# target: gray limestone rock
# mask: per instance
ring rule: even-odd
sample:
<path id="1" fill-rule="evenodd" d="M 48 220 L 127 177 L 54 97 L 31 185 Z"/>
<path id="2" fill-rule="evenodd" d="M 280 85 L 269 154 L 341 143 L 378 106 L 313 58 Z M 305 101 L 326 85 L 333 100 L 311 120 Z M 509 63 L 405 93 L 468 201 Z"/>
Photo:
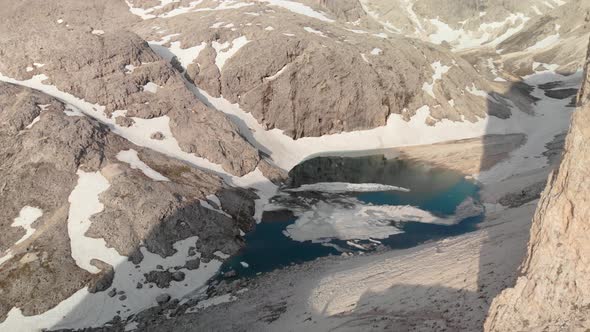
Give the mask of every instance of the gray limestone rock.
<path id="1" fill-rule="evenodd" d="M 26 79 L 41 73 L 48 77 L 46 83 L 55 85 L 58 89 L 90 102 L 104 107 L 107 115 L 116 110 L 127 110 L 127 117 L 153 118 L 168 115 L 171 119 L 171 128 L 182 149 L 222 165 L 228 172 L 240 175 L 246 174 L 255 168 L 259 158 L 256 150 L 240 136 L 234 125 L 223 114 L 207 108 L 185 85 L 181 74 L 151 49 L 147 42 L 125 28 L 126 24 L 114 24 L 99 35 L 92 34 L 91 22 L 101 21 L 102 17 L 92 17 L 86 23 L 82 20 L 69 21 L 68 26 L 58 24 L 50 17 L 55 15 L 56 7 L 31 5 L 35 6 L 38 16 L 28 18 L 36 28 L 34 39 L 19 37 L 26 36 L 26 29 L 11 29 L 12 24 L 28 26 L 26 22 L 15 22 L 27 6 L 3 6 L 7 17 L 0 24 L 1 35 L 0 40 L 0 72 L 11 77 Z M 126 5 L 122 3 L 123 8 L 109 20 L 132 22 L 135 18 L 127 10 Z M 94 8 L 92 2 L 76 3 L 66 1 L 59 5 L 70 9 L 82 7 Z M 96 7 L 107 8 L 107 13 L 122 5 L 109 0 L 108 3 L 97 2 Z M 119 117 L 116 122 L 123 126 L 130 126 L 133 120 Z M 24 70 L 31 62 L 44 64 L 30 72 Z M 145 91 L 144 86 L 149 83 L 157 86 L 156 92 Z M 12 45 L 17 38 L 21 40 L 19 47 Z M 93 10 L 79 9 L 86 14 Z M 221 129 L 216 132 L 212 128 Z"/>
<path id="2" fill-rule="evenodd" d="M 128 127 L 132 126 L 135 122 L 132 118 L 130 118 L 123 116 L 119 116 L 115 118 L 117 125 L 119 125 L 123 127 Z"/>
<path id="3" fill-rule="evenodd" d="M 200 265 L 200 260 L 199 258 L 195 258 L 195 259 L 188 260 L 185 265 L 187 269 L 192 270 L 198 269 Z"/>
<path id="4" fill-rule="evenodd" d="M 585 258 L 590 249 L 590 210 L 586 200 L 590 192 L 590 175 L 586 164 L 590 157 L 590 149 L 587 143 L 590 138 L 590 109 L 588 83 L 590 76 L 590 47 L 585 70 L 585 84 L 579 95 L 580 107 L 574 114 L 571 127 L 566 139 L 565 152 L 560 167 L 550 175 L 547 185 L 541 196 L 533 221 L 528 248 L 528 254 L 520 269 L 521 275 L 513 288 L 506 289 L 493 300 L 485 326 L 485 331 L 582 331 L 590 329 L 590 282 L 586 277 L 590 272 L 590 262 Z"/>
<path id="5" fill-rule="evenodd" d="M 162 140 L 166 137 L 162 133 L 158 131 L 159 132 L 155 132 L 150 135 L 150 138 L 156 140 Z"/>
<path id="6" fill-rule="evenodd" d="M 157 304 L 158 303 L 160 305 L 166 304 L 170 299 L 170 296 L 167 294 L 161 294 L 156 297 Z"/>
<path id="7" fill-rule="evenodd" d="M 239 234 L 238 223 L 224 215 L 202 207 L 198 199 L 222 189 L 222 180 L 215 175 L 134 145 L 110 132 L 108 127 L 86 116 L 69 116 L 64 113 L 65 107 L 60 101 L 38 92 L 0 82 L 0 171 L 2 194 L 11 199 L 0 201 L 0 210 L 8 217 L 0 221 L 0 249 L 5 252 L 9 247 L 14 257 L 3 263 L 0 272 L 0 283 L 3 295 L 0 301 L 0 321 L 12 307 L 19 307 L 25 315 L 39 314 L 53 307 L 83 287 L 88 286 L 91 292 L 102 292 L 110 287 L 117 268 L 96 260 L 92 263 L 103 272 L 92 274 L 78 267 L 71 255 L 68 228 L 68 197 L 77 183 L 77 169 L 92 172 L 101 170 L 110 183 L 109 189 L 99 197 L 106 208 L 93 217 L 92 226 L 85 236 L 104 238 L 107 244 L 136 261 L 141 261 L 140 242 L 144 240 L 148 249 L 165 257 L 174 253 L 172 246 L 176 241 L 197 234 L 202 238 L 201 247 L 206 256 L 219 249 L 229 253 L 237 251 L 242 244 L 235 237 Z M 169 182 L 156 182 L 121 162 L 115 157 L 119 151 L 134 148 L 146 163 L 169 178 Z M 26 233 L 21 227 L 11 227 L 12 220 L 18 216 L 20 209 L 27 205 L 40 208 L 44 214 L 32 226 L 36 231 L 32 237 L 21 244 L 14 246 L 15 242 Z M 183 281 L 184 272 L 169 273 L 171 280 Z M 239 199 L 227 203 L 230 211 L 232 203 L 242 204 Z M 250 222 L 244 213 L 242 223 Z M 241 199 L 250 200 L 253 196 L 245 195 Z M 108 295 L 117 295 L 114 289 Z M 127 294 L 117 294 L 126 299 Z"/>
<path id="8" fill-rule="evenodd" d="M 143 274 L 147 282 L 156 284 L 160 288 L 169 288 L 171 281 L 181 281 L 185 279 L 185 274 L 179 271 L 173 272 L 167 270 L 161 271 L 158 270 L 154 271 L 150 271 L 149 273 Z"/>
<path id="9" fill-rule="evenodd" d="M 91 260 L 91 264 L 95 266 L 101 270 L 97 277 L 90 282 L 89 288 L 89 292 L 92 293 L 101 292 L 107 290 L 111 286 L 114 276 L 115 272 L 113 266 L 112 266 L 101 261 L 96 259 Z"/>

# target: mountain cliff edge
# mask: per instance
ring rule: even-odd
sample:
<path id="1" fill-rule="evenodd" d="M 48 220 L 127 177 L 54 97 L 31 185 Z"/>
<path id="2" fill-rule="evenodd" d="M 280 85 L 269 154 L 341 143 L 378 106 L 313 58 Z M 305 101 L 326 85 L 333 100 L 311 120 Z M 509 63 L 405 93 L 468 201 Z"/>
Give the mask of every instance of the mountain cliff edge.
<path id="1" fill-rule="evenodd" d="M 587 277 L 590 271 L 590 208 L 587 201 L 590 196 L 590 172 L 586 162 L 590 160 L 590 149 L 587 143 L 590 139 L 590 48 L 585 67 L 583 84 L 577 98 L 577 106 L 567 138 L 563 160 L 559 168 L 550 175 L 548 182 L 539 202 L 532 224 L 527 256 L 521 266 L 520 275 L 514 288 L 505 289 L 493 302 L 485 326 L 485 331 L 588 331 L 590 327 L 590 279 Z"/>

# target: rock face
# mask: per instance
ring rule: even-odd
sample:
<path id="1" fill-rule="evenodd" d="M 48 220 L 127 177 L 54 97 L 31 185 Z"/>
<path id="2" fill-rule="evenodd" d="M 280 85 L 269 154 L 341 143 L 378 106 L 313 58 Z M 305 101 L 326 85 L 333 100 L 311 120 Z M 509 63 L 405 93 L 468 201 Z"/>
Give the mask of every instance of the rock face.
<path id="1" fill-rule="evenodd" d="M 408 120 L 424 105 L 431 105 L 430 116 L 431 125 L 443 119 L 474 122 L 490 114 L 505 118 L 510 115 L 511 110 L 500 102 L 489 108 L 485 98 L 468 92 L 472 89 L 493 90 L 466 61 L 440 48 L 396 35 L 389 36 L 369 30 L 356 30 L 337 22 L 329 23 L 293 14 L 286 9 L 273 7 L 273 16 L 265 15 L 266 8 L 258 4 L 225 12 L 223 18 L 196 12 L 185 15 L 195 19 L 156 19 L 159 27 L 172 37 L 163 46 L 179 43 L 182 48 L 202 47 L 198 54 L 184 63 L 187 79 L 195 83 L 210 95 L 216 97 L 222 96 L 251 114 L 268 129 L 278 128 L 292 138 L 313 137 L 349 131 L 368 129 L 385 125 L 388 117 L 394 113 Z M 355 1 L 342 2 L 322 1 L 321 5 L 340 15 L 359 16 L 362 9 Z M 162 43 L 163 35 L 151 28 L 153 22 L 147 21 L 136 30 L 145 39 Z M 231 58 L 221 61 L 225 53 L 232 53 Z M 233 28 L 225 28 L 227 21 Z M 443 72 L 436 73 L 440 66 Z M 255 12 L 258 16 L 247 15 Z"/>
<path id="2" fill-rule="evenodd" d="M 87 286 L 90 293 L 99 293 L 108 290 L 115 277 L 122 272 L 116 267 L 94 258 L 90 263 L 100 271 L 92 274 L 82 268 L 73 256 L 71 244 L 74 239 L 71 229 L 70 195 L 79 182 L 78 172 L 100 172 L 108 181 L 110 187 L 99 196 L 103 211 L 92 216 L 91 225 L 83 237 L 104 239 L 105 245 L 139 265 L 146 252 L 166 258 L 179 252 L 174 243 L 198 235 L 200 240 L 192 245 L 199 248 L 199 258 L 209 261 L 217 250 L 227 253 L 236 252 L 243 243 L 239 236 L 239 229 L 248 230 L 253 223 L 255 194 L 245 189 L 228 187 L 218 176 L 148 149 L 137 146 L 110 131 L 108 127 L 89 117 L 72 111 L 61 101 L 37 91 L 1 82 L 0 87 L 0 194 L 2 198 L 0 202 L 0 253 L 0 321 L 5 319 L 8 312 L 18 306 L 24 315 L 36 315 L 45 312 Z M 119 152 L 134 149 L 140 161 L 163 176 L 167 181 L 155 181 L 136 167 L 117 158 Z M 30 225 L 32 234 L 13 222 L 22 213 L 24 206 L 40 209 L 43 213 Z M 201 204 L 207 195 L 219 194 L 221 205 L 216 211 Z M 184 278 L 183 271 L 170 272 L 171 281 L 181 282 Z M 186 261 L 182 259 L 175 268 L 184 268 Z M 190 269 L 198 269 L 199 261 L 190 264 Z M 133 294 L 117 297 L 122 301 Z"/>
<path id="3" fill-rule="evenodd" d="M 9 248 L 13 258 L 3 263 L 0 272 L 0 286 L 2 293 L 0 300 L 0 320 L 14 306 L 21 307 L 26 315 L 38 314 L 51 308 L 92 280 L 92 275 L 77 266 L 71 255 L 67 228 L 68 206 L 68 196 L 76 184 L 76 169 L 84 163 L 90 170 L 99 167 L 104 161 L 104 146 L 101 142 L 108 134 L 108 130 L 85 118 L 65 116 L 63 105 L 57 100 L 31 90 L 0 83 L 0 197 L 0 209 L 3 215 L 0 221 L 0 249 L 3 253 Z M 30 226 L 35 229 L 46 229 L 16 243 L 27 234 L 22 227 L 11 227 L 13 220 L 25 205 L 41 209 L 44 213 Z M 39 120 L 27 129 L 39 115 Z"/>
<path id="4" fill-rule="evenodd" d="M 132 117 L 147 119 L 164 116 L 170 117 L 170 129 L 183 150 L 222 165 L 230 174 L 243 175 L 254 170 L 259 160 L 257 150 L 241 137 L 239 131 L 224 115 L 205 106 L 185 85 L 181 76 L 170 63 L 164 60 L 151 49 L 146 41 L 127 29 L 127 25 L 135 20 L 125 5 L 117 11 L 122 2 L 115 1 L 80 4 L 70 1 L 62 1 L 57 7 L 43 6 L 32 13 L 27 12 L 28 5 L 2 4 L 4 20 L 0 23 L 0 55 L 0 74 L 25 80 L 41 73 L 48 78 L 46 83 L 55 85 L 58 89 L 90 102 L 105 107 L 105 113 L 109 115 L 118 110 L 125 110 L 125 116 L 131 118 L 117 117 L 117 123 L 126 127 L 133 126 Z M 34 31 L 12 28 L 21 20 L 33 22 L 22 26 L 36 26 Z M 60 16 L 63 11 L 71 13 L 76 9 L 86 13 L 84 17 Z M 102 14 L 90 15 L 94 8 L 102 8 Z M 24 38 L 32 34 L 36 38 Z"/>
<path id="5" fill-rule="evenodd" d="M 559 169 L 550 176 L 546 189 L 543 193 L 534 217 L 528 249 L 528 256 L 521 266 L 521 274 L 514 288 L 505 290 L 493 301 L 485 327 L 485 331 L 587 331 L 590 327 L 590 245 L 590 209 L 588 205 L 590 194 L 590 172 L 587 165 L 590 160 L 590 149 L 587 144 L 590 138 L 590 52 L 585 74 L 585 83 L 578 96 L 579 108 L 574 114 L 571 127 L 566 142 L 564 158 Z"/>
<path id="6" fill-rule="evenodd" d="M 361 3 L 357 0 L 315 0 L 315 2 L 319 2 L 320 7 L 334 14 L 337 18 L 345 21 L 352 22 L 356 21 L 366 16 L 366 14 L 362 7 Z"/>

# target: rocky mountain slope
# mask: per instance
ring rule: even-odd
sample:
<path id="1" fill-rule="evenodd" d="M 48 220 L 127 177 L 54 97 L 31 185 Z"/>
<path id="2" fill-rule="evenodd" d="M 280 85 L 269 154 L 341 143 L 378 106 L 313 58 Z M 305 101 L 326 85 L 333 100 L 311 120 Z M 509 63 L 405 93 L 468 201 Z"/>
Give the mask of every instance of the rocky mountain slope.
<path id="1" fill-rule="evenodd" d="M 260 219 L 265 206 L 293 166 L 315 154 L 406 147 L 401 153 L 477 176 L 486 171 L 482 184 L 504 188 L 485 195 L 491 207 L 504 195 L 537 186 L 546 175 L 546 144 L 553 144 L 567 125 L 572 98 L 578 86 L 588 33 L 588 1 L 528 0 L 523 1 L 347 0 L 257 0 L 245 1 L 223 0 L 58 0 L 49 2 L 0 0 L 0 251 L 0 331 L 76 328 L 134 329 L 136 314 L 148 322 L 157 314 L 203 309 L 239 295 L 231 286 L 210 287 L 223 262 L 244 247 L 244 236 Z M 474 320 L 458 326 L 481 324 L 481 311 Z M 474 255 L 469 272 L 479 266 Z M 402 280 L 412 280 L 412 269 Z M 486 306 L 487 296 L 476 303 Z M 493 289 L 507 286 L 498 282 Z"/>
<path id="2" fill-rule="evenodd" d="M 590 120 L 590 50 L 586 66 L 584 83 L 578 95 L 578 109 L 574 114 L 571 127 L 567 137 L 564 158 L 560 166 L 550 177 L 546 188 L 541 197 L 533 221 L 527 256 L 520 269 L 521 274 L 515 286 L 502 292 L 493 302 L 485 327 L 487 331 L 582 331 L 590 329 L 590 285 L 586 276 L 590 271 L 590 228 L 587 198 L 590 194 L 589 171 L 585 165 L 590 155 L 586 142 L 590 139 L 588 124 Z"/>
<path id="3" fill-rule="evenodd" d="M 125 276 L 118 272 L 127 256 L 135 267 L 134 275 L 140 276 L 156 269 L 147 262 L 145 247 L 151 255 L 164 258 L 176 255 L 187 258 L 161 273 L 169 274 L 191 264 L 190 270 L 198 271 L 216 258 L 214 251 L 235 252 L 240 246 L 239 229 L 248 230 L 253 222 L 255 195 L 240 189 L 226 188 L 219 177 L 153 151 L 135 145 L 111 132 L 108 127 L 55 99 L 37 91 L 0 82 L 2 109 L 0 120 L 2 197 L 0 208 L 11 219 L 3 219 L 0 240 L 2 252 L 0 276 L 2 287 L 0 314 L 4 320 L 12 307 L 18 307 L 24 316 L 37 315 L 52 308 L 84 287 L 91 293 L 102 292 L 105 301 L 109 299 L 105 290 L 125 281 Z M 187 239 L 192 252 L 179 252 L 177 242 Z M 176 278 L 185 279 L 184 272 Z"/>

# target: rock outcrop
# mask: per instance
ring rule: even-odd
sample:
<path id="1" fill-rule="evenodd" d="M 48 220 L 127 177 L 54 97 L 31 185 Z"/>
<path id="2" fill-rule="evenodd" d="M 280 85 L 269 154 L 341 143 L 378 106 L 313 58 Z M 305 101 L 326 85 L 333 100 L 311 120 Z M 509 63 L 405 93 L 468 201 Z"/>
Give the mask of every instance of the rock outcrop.
<path id="1" fill-rule="evenodd" d="M 228 187 L 217 175 L 145 148 L 137 146 L 110 131 L 109 127 L 83 114 L 74 112 L 61 101 L 35 90 L 0 82 L 0 202 L 0 290 L 0 321 L 4 320 L 8 312 L 15 306 L 25 315 L 36 315 L 48 311 L 87 285 L 90 293 L 106 291 L 121 272 L 118 268 L 95 258 L 89 263 L 98 269 L 97 274 L 86 271 L 74 257 L 72 245 L 78 235 L 72 234 L 72 192 L 79 184 L 79 171 L 101 173 L 108 182 L 108 188 L 98 196 L 103 210 L 91 217 L 89 229 L 81 236 L 90 239 L 104 239 L 105 246 L 115 249 L 119 255 L 126 256 L 135 264 L 141 263 L 146 252 L 166 258 L 179 252 L 174 246 L 178 241 L 198 236 L 198 241 L 193 241 L 192 257 L 198 251 L 200 260 L 210 261 L 217 250 L 230 254 L 236 252 L 243 244 L 239 230 L 249 230 L 253 224 L 255 194 L 246 189 Z M 133 164 L 122 161 L 118 156 L 120 151 L 136 150 L 139 161 L 158 173 L 162 180 L 157 182 Z M 29 225 L 14 223 L 27 207 L 42 211 L 41 215 Z M 213 195 L 217 195 L 220 206 L 212 207 L 206 203 Z M 179 261 L 172 273 L 176 273 L 189 262 Z M 133 297 L 129 292 L 125 296 Z"/>
<path id="2" fill-rule="evenodd" d="M 268 15 L 269 7 L 259 3 L 224 11 L 223 16 L 209 15 L 207 11 L 197 11 L 173 18 L 158 18 L 138 24 L 134 29 L 141 37 L 185 58 L 181 63 L 186 68 L 185 77 L 213 97 L 222 96 L 251 114 L 268 129 L 278 128 L 291 138 L 313 137 L 344 132 L 369 129 L 385 125 L 390 115 L 399 115 L 406 120 L 411 119 L 422 106 L 429 106 L 427 123 L 431 125 L 444 119 L 475 122 L 489 114 L 507 119 L 512 111 L 504 99 L 498 98 L 489 103 L 482 92 L 495 90 L 468 62 L 445 49 L 397 34 L 371 30 L 376 25 L 358 26 L 337 21 L 329 22 L 298 15 L 284 8 L 272 6 L 272 15 Z M 318 4 L 339 16 L 358 17 L 363 9 L 356 1 L 322 1 Z"/>
<path id="3" fill-rule="evenodd" d="M 146 41 L 127 29 L 128 24 L 133 22 L 136 17 L 127 12 L 125 4 L 120 11 L 111 15 L 111 10 L 120 6 L 121 2 L 96 3 L 88 2 L 85 6 L 65 1 L 58 6 L 43 6 L 32 13 L 27 12 L 26 6 L 11 5 L 3 6 L 3 20 L 0 24 L 0 74 L 19 79 L 29 79 L 36 75 L 45 75 L 47 79 L 44 83 L 54 85 L 60 90 L 105 108 L 105 113 L 109 115 L 118 110 L 125 111 L 123 116 L 147 119 L 164 116 L 170 117 L 170 129 L 183 150 L 223 166 L 227 172 L 241 176 L 254 170 L 259 160 L 258 151 L 243 139 L 235 125 L 229 121 L 225 115 L 206 106 L 186 87 L 181 76 L 173 66 L 154 52 Z M 62 10 L 70 12 L 75 9 L 83 12 L 86 19 L 61 15 Z M 117 122 L 127 127 L 133 124 L 120 116 Z M 89 14 L 93 8 L 102 8 L 102 13 Z M 24 28 L 15 28 L 17 20 Z"/>
<path id="4" fill-rule="evenodd" d="M 528 255 L 521 267 L 521 274 L 514 287 L 504 291 L 493 301 L 485 327 L 485 331 L 588 331 L 590 327 L 590 250 L 590 209 L 588 201 L 590 194 L 590 172 L 587 165 L 590 160 L 590 149 L 588 145 L 590 138 L 590 48 L 583 86 L 578 96 L 578 109 L 574 114 L 571 127 L 566 142 L 564 158 L 559 168 L 551 174 L 546 188 L 542 195 L 534 217 L 528 249 Z"/>

